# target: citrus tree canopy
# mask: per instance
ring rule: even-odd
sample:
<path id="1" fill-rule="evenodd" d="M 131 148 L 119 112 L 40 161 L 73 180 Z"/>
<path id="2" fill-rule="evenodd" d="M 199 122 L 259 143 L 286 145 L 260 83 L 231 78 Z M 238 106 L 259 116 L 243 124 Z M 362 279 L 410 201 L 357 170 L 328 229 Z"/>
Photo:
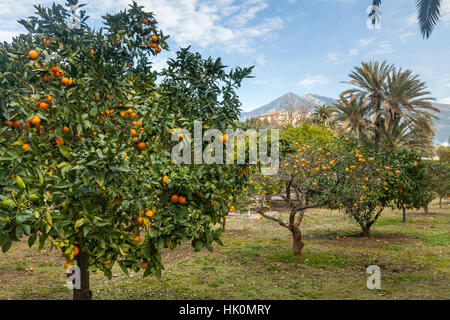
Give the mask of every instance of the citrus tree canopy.
<path id="1" fill-rule="evenodd" d="M 176 128 L 191 129 L 194 120 L 202 120 L 206 126 L 222 129 L 235 127 L 241 106 L 235 91 L 252 68 L 236 68 L 227 73 L 221 60 L 204 59 L 187 48 L 179 51 L 174 59 L 169 60 L 166 69 L 159 74 L 152 69 L 152 57 L 168 49 L 167 37 L 158 27 L 153 15 L 134 3 L 118 14 L 104 16 L 104 28 L 95 31 L 88 26 L 85 12 L 81 11 L 80 28 L 68 28 L 69 8 L 55 4 L 49 8 L 36 6 L 36 15 L 20 22 L 28 32 L 0 45 L 0 188 L 0 245 L 5 253 L 13 243 L 27 234 L 30 247 L 37 243 L 39 250 L 47 243 L 62 252 L 67 261 L 66 268 L 75 263 L 81 270 L 82 289 L 74 291 L 74 298 L 90 298 L 88 269 L 99 269 L 108 277 L 112 276 L 111 269 L 116 262 L 123 271 L 145 269 L 144 276 L 152 274 L 159 277 L 162 268 L 160 254 L 162 248 L 172 248 L 189 239 L 197 250 L 219 240 L 220 229 L 214 229 L 213 225 L 221 220 L 228 209 L 231 191 L 245 181 L 247 175 L 237 175 L 238 165 L 174 165 L 170 158 L 171 149 L 177 142 L 171 142 L 171 132 Z M 77 5 L 77 0 L 69 0 L 68 5 Z"/>

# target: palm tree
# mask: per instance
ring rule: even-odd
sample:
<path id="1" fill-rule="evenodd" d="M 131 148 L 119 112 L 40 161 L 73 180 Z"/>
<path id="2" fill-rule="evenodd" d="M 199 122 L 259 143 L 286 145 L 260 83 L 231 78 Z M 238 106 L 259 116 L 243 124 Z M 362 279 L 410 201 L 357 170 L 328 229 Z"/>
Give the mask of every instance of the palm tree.
<path id="1" fill-rule="evenodd" d="M 374 146 L 375 150 L 379 149 L 381 121 L 381 105 L 385 97 L 385 82 L 389 74 L 394 67 L 385 61 L 380 64 L 379 62 L 371 62 L 367 63 L 363 62 L 361 67 L 355 67 L 355 70 L 350 73 L 349 76 L 352 80 L 348 83 L 357 86 L 357 88 L 351 89 L 346 91 L 341 94 L 341 98 L 350 97 L 350 100 L 357 99 L 361 99 L 362 102 L 367 104 L 373 117 L 373 121 L 375 125 L 375 129 Z"/>
<path id="2" fill-rule="evenodd" d="M 429 38 L 431 35 L 440 17 L 440 11 L 443 0 L 415 0 L 417 8 L 418 22 L 423 38 Z M 371 8 L 377 7 L 381 4 L 381 0 L 374 0 Z M 368 18 L 374 19 L 373 11 L 372 9 Z"/>
<path id="3" fill-rule="evenodd" d="M 425 134 L 429 135 L 433 133 L 432 124 L 432 119 L 439 119 L 427 111 L 439 112 L 439 109 L 433 106 L 430 101 L 435 99 L 428 96 L 430 92 L 426 91 L 426 87 L 425 83 L 419 80 L 418 75 L 414 75 L 412 71 L 393 68 L 391 73 L 387 76 L 385 87 L 384 113 L 385 123 L 384 127 L 386 128 L 388 136 L 392 135 L 396 120 L 403 119 L 409 123 L 419 127 Z"/>
<path id="4" fill-rule="evenodd" d="M 355 99 L 349 100 L 344 97 L 341 97 L 341 100 L 334 105 L 336 115 L 335 120 L 341 125 L 342 129 L 347 130 L 354 131 L 358 142 L 362 141 L 361 140 L 361 132 L 366 128 L 370 126 L 370 122 L 366 119 L 369 113 L 369 109 L 364 102 L 360 99 Z"/>
<path id="5" fill-rule="evenodd" d="M 331 119 L 333 113 L 333 109 L 331 106 L 325 105 L 319 105 L 321 106 L 316 106 L 312 115 L 316 121 L 325 123 L 329 120 Z"/>
<path id="6" fill-rule="evenodd" d="M 390 132 L 383 126 L 381 131 L 383 142 L 386 147 L 397 149 L 409 149 L 419 151 L 423 156 L 426 154 L 432 152 L 433 148 L 433 144 L 432 139 L 434 135 L 434 128 L 431 128 L 431 133 L 424 132 L 421 127 L 417 126 L 411 121 L 404 121 L 399 118 L 396 118 L 393 124 L 392 132 Z"/>

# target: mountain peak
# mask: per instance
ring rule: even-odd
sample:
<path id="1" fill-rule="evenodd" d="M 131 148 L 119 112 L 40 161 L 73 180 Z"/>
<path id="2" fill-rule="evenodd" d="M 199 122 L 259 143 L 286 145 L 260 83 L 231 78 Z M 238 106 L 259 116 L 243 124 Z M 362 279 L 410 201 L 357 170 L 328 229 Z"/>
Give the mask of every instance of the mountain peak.
<path id="1" fill-rule="evenodd" d="M 336 102 L 334 99 L 310 93 L 306 93 L 300 96 L 292 92 L 289 92 L 277 98 L 269 103 L 251 111 L 242 113 L 240 117 L 242 121 L 248 118 L 258 116 L 275 111 L 282 110 L 288 106 L 294 106 L 303 112 L 307 109 L 312 110 L 313 106 L 325 104 L 330 105 Z"/>

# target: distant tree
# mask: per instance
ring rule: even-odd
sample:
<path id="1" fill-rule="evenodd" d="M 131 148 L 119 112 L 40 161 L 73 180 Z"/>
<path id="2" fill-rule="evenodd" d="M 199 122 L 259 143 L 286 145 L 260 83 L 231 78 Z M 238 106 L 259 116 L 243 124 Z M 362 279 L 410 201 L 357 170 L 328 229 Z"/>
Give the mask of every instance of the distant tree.
<path id="1" fill-rule="evenodd" d="M 445 162 L 450 163 L 450 146 L 447 146 L 441 145 L 437 148 L 436 153 L 436 155 L 439 157 L 441 162 Z"/>
<path id="2" fill-rule="evenodd" d="M 407 70 L 397 69 L 394 67 L 387 77 L 384 90 L 385 91 L 384 110 L 383 114 L 385 121 L 385 128 L 389 137 L 392 133 L 395 123 L 401 119 L 405 120 L 409 126 L 416 126 L 423 130 L 426 135 L 433 135 L 433 123 L 430 119 L 439 119 L 434 115 L 428 111 L 436 112 L 440 112 L 439 108 L 434 107 L 430 101 L 435 100 L 429 96 L 430 92 L 426 91 L 426 87 L 425 83 L 420 81 L 417 74 L 413 74 L 411 70 Z"/>
<path id="3" fill-rule="evenodd" d="M 382 111 L 381 113 L 382 103 L 385 98 L 385 82 L 389 74 L 394 67 L 385 61 L 380 64 L 379 62 L 370 62 L 368 63 L 362 62 L 362 66 L 354 68 L 356 69 L 349 74 L 351 81 L 348 83 L 358 87 L 342 92 L 341 97 L 350 96 L 349 100 L 356 99 L 362 99 L 368 106 L 373 117 L 373 122 L 375 126 L 374 146 L 375 150 L 379 150 Z"/>
<path id="4" fill-rule="evenodd" d="M 401 150 L 395 154 L 396 160 L 400 163 L 405 163 L 410 165 L 404 165 L 402 169 L 393 181 L 391 189 L 393 194 L 394 201 L 392 206 L 402 210 L 404 224 L 406 221 L 406 209 L 410 209 L 413 208 L 418 209 L 422 207 L 427 208 L 434 197 L 432 187 L 431 175 L 427 169 L 426 162 L 421 160 L 419 156 L 406 150 Z"/>
<path id="5" fill-rule="evenodd" d="M 243 123 L 243 127 L 246 129 L 253 129 L 257 130 L 263 128 L 270 128 L 271 126 L 267 119 L 262 119 L 258 117 L 253 117 L 246 119 Z"/>
<path id="6" fill-rule="evenodd" d="M 450 192 L 450 162 L 431 161 L 427 161 L 426 164 L 427 169 L 431 177 L 430 185 L 432 190 L 438 195 L 439 199 L 439 205 L 442 209 L 442 198 L 446 198 Z"/>
<path id="7" fill-rule="evenodd" d="M 317 106 L 314 108 L 313 117 L 314 121 L 325 124 L 332 118 L 333 112 L 333 107 L 326 105 L 319 105 L 321 106 Z"/>
<path id="8" fill-rule="evenodd" d="M 354 132 L 356 136 L 356 139 L 360 144 L 361 140 L 361 134 L 363 130 L 369 127 L 370 123 L 367 119 L 369 109 L 365 103 L 360 99 L 353 99 L 349 100 L 344 97 L 340 97 L 342 98 L 335 104 L 334 108 L 336 116 L 335 117 L 336 122 L 341 125 L 344 130 Z"/>

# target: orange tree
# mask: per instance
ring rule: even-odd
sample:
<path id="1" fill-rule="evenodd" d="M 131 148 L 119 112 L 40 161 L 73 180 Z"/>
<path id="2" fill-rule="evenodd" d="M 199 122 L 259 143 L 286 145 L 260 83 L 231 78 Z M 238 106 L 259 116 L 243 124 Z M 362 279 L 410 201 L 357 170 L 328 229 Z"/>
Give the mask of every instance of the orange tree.
<path id="1" fill-rule="evenodd" d="M 234 127 L 240 106 L 235 90 L 252 70 L 238 68 L 227 73 L 220 60 L 204 59 L 186 49 L 181 50 L 160 75 L 152 70 L 151 57 L 168 48 L 166 41 L 168 37 L 159 30 L 152 14 L 133 3 L 129 8 L 116 14 L 104 16 L 106 28 L 96 31 L 87 26 L 85 12 L 81 11 L 80 29 L 71 29 L 65 24 L 70 11 L 62 5 L 54 5 L 50 8 L 36 7 L 37 15 L 19 22 L 29 31 L 0 46 L 0 103 L 2 123 L 0 129 L 0 245 L 4 253 L 26 234 L 30 248 L 37 242 L 39 250 L 47 243 L 53 248 L 61 251 L 66 260 L 65 266 L 78 265 L 81 271 L 81 289 L 74 289 L 74 299 L 90 299 L 89 270 L 100 270 L 111 279 L 113 266 L 116 262 L 123 271 L 144 269 L 144 276 L 152 274 L 159 277 L 162 269 L 160 254 L 162 248 L 173 248 L 184 241 L 191 240 L 195 249 L 210 248 L 213 241 L 220 242 L 220 229 L 213 227 L 226 213 L 231 190 L 245 182 L 246 175 L 237 175 L 238 165 L 175 165 L 170 158 L 172 128 L 191 128 L 194 120 L 203 120 L 205 125 L 222 129 Z M 77 5 L 77 0 L 69 0 L 68 5 Z"/>
<path id="2" fill-rule="evenodd" d="M 346 164 L 345 173 L 345 178 L 336 191 L 339 208 L 358 222 L 362 229 L 364 236 L 370 237 L 370 230 L 372 226 L 380 216 L 385 207 L 390 206 L 394 208 L 406 204 L 416 206 L 426 201 L 429 195 L 427 183 L 420 166 L 420 159 L 415 152 L 408 150 L 384 150 L 376 152 L 372 148 L 362 147 L 358 148 L 352 139 L 346 138 L 346 143 L 341 144 L 346 156 L 340 160 Z M 409 191 L 420 186 L 424 189 L 420 191 L 415 191 L 413 198 L 409 198 Z M 416 177 L 419 181 L 413 181 Z"/>
<path id="3" fill-rule="evenodd" d="M 392 189 L 394 200 L 392 206 L 394 208 L 402 209 L 403 219 L 402 217 L 403 222 L 406 222 L 406 209 L 427 207 L 434 197 L 433 192 L 433 186 L 437 181 L 433 182 L 433 177 L 425 161 L 423 161 L 415 154 L 406 150 L 402 150 L 395 153 L 396 161 L 402 164 L 402 169 L 400 173 L 392 183 L 393 188 Z M 445 185 L 447 180 L 442 180 L 441 185 Z"/>
<path id="4" fill-rule="evenodd" d="M 304 123 L 299 127 L 287 126 L 282 129 L 280 136 L 284 146 L 282 151 L 285 155 L 277 175 L 271 176 L 263 176 L 258 169 L 252 171 L 249 190 L 246 197 L 242 197 L 242 202 L 248 201 L 254 213 L 258 213 L 262 217 L 276 222 L 291 231 L 293 240 L 293 253 L 300 258 L 303 245 L 300 225 L 307 209 L 329 205 L 335 202 L 330 197 L 339 181 L 336 176 L 328 175 L 330 166 L 336 165 L 337 149 L 332 147 L 334 139 L 330 131 L 324 127 L 314 126 L 309 123 Z M 281 217 L 270 214 L 271 204 L 273 196 L 280 196 L 289 208 L 288 221 Z M 320 193 L 311 191 L 320 184 L 329 186 L 327 192 Z M 309 144 L 300 145 L 305 142 Z"/>
<path id="5" fill-rule="evenodd" d="M 408 151 L 385 151 L 379 152 L 366 148 L 359 148 L 349 137 L 329 137 L 328 142 L 313 140 L 306 144 L 299 141 L 293 143 L 298 149 L 289 154 L 283 161 L 278 175 L 274 177 L 252 176 L 250 182 L 254 189 L 255 198 L 252 205 L 255 211 L 263 217 L 274 221 L 285 227 L 292 233 L 294 254 L 300 257 L 303 245 L 300 225 L 307 209 L 320 207 L 334 209 L 339 209 L 356 220 L 362 229 L 364 236 L 370 237 L 370 229 L 387 205 L 394 205 L 398 195 L 394 190 L 409 182 L 399 178 L 403 170 L 418 167 L 415 161 L 411 161 L 415 155 Z M 287 220 L 269 213 L 271 198 L 275 195 L 279 195 L 290 209 Z M 403 152 L 405 157 L 399 157 Z"/>
<path id="6" fill-rule="evenodd" d="M 428 161 L 424 161 L 424 164 L 429 174 L 431 179 L 430 184 L 432 191 L 438 195 L 439 199 L 439 205 L 442 210 L 442 198 L 447 198 L 450 192 L 450 163 L 443 161 L 434 161 L 430 160 Z"/>

